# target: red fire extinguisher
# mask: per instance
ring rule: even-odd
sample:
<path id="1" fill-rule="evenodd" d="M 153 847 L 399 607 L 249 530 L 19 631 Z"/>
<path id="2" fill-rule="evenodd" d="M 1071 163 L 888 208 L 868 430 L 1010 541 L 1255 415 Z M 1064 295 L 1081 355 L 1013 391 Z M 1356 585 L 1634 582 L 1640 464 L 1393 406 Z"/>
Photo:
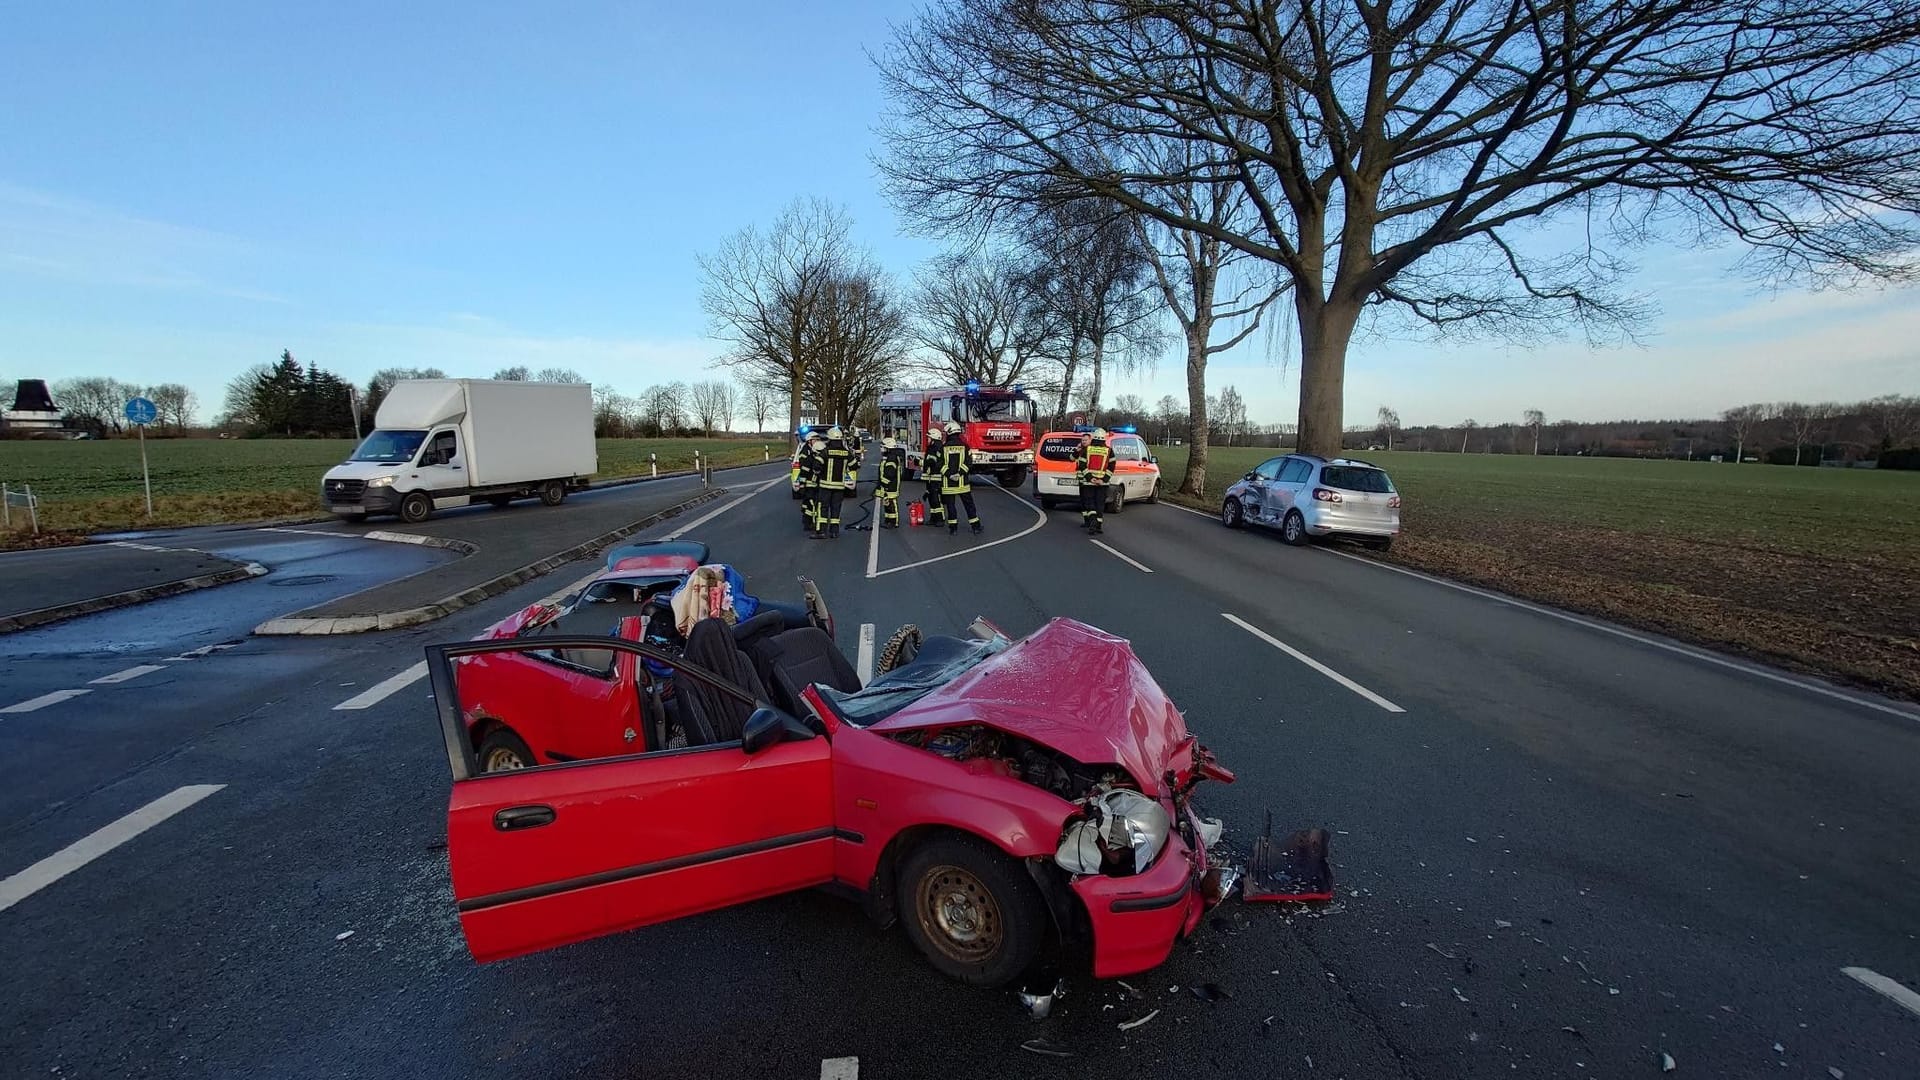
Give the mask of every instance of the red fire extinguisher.
<path id="1" fill-rule="evenodd" d="M 908 517 L 910 527 L 917 527 L 925 524 L 926 514 L 926 507 L 924 501 L 916 500 L 909 504 Z"/>

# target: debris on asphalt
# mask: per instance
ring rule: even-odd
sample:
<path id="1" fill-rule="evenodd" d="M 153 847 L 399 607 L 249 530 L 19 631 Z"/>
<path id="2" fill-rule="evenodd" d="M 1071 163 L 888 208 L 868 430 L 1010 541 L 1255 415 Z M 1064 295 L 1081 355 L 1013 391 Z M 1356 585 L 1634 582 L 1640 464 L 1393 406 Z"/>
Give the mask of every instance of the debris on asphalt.
<path id="1" fill-rule="evenodd" d="M 1577 1027 L 1569 1025 L 1561 1028 L 1562 1031 L 1570 1034 L 1579 1039 L 1583 1039 L 1584 1035 Z"/>
<path id="2" fill-rule="evenodd" d="M 1466 837 L 1467 842 L 1477 844 L 1478 840 L 1471 836 Z"/>
<path id="3" fill-rule="evenodd" d="M 1435 944 L 1430 942 L 1425 944 L 1427 948 L 1450 960 L 1458 960 L 1456 956 L 1443 950 Z"/>
<path id="4" fill-rule="evenodd" d="M 1233 997 L 1232 993 L 1214 983 L 1207 983 L 1202 985 L 1191 988 L 1191 993 L 1200 1000 L 1210 1002 L 1215 1002 Z"/>
<path id="5" fill-rule="evenodd" d="M 1149 1022 L 1159 1015 L 1160 1010 L 1156 1009 L 1139 1018 L 1131 1021 L 1122 1022 L 1117 1025 L 1119 1030 L 1128 1031 L 1142 1026 Z"/>
<path id="6" fill-rule="evenodd" d="M 1177 985 L 1169 987 L 1168 994 L 1178 994 L 1182 988 Z"/>
<path id="7" fill-rule="evenodd" d="M 1143 993 L 1129 984 L 1121 980 L 1116 980 L 1116 984 L 1124 991 L 1129 998 L 1136 1000 L 1143 998 Z"/>
<path id="8" fill-rule="evenodd" d="M 335 940 L 337 941 L 344 941 L 354 935 L 355 931 L 353 930 L 348 930 L 336 935 Z"/>
<path id="9" fill-rule="evenodd" d="M 1265 1030 L 1263 1033 L 1270 1032 L 1273 1023 L 1277 1017 L 1277 1014 L 1265 1017 L 1262 1021 L 1262 1025 Z"/>
<path id="10" fill-rule="evenodd" d="M 1827 1071 L 1834 1080 L 1844 1080 L 1845 1075 L 1844 1071 L 1836 1067 L 1829 1066 Z"/>
<path id="11" fill-rule="evenodd" d="M 1661 1057 L 1661 1068 L 1662 1072 L 1673 1072 L 1677 1068 L 1677 1064 L 1674 1058 L 1670 1054 L 1662 1052 Z"/>
<path id="12" fill-rule="evenodd" d="M 1329 839 L 1326 830 L 1317 828 L 1296 831 L 1278 844 L 1271 838 L 1272 816 L 1269 811 L 1265 834 L 1255 839 L 1242 888 L 1242 898 L 1248 902 L 1271 901 L 1325 901 L 1334 898 L 1333 877 L 1328 859 Z"/>
<path id="13" fill-rule="evenodd" d="M 1451 990 L 1458 1001 L 1462 1003 L 1468 1003 L 1468 998 L 1459 991 L 1457 987 L 1452 987 Z"/>
<path id="14" fill-rule="evenodd" d="M 1497 929 L 1503 929 L 1510 928 L 1513 924 L 1509 920 L 1495 919 L 1494 924 Z"/>
<path id="15" fill-rule="evenodd" d="M 1785 1047 L 1777 1041 L 1773 1046 L 1774 1051 L 1778 1053 L 1785 1053 Z"/>
<path id="16" fill-rule="evenodd" d="M 1304 1057 L 1308 1069 L 1311 1070 L 1315 1068 L 1313 1061 L 1310 1055 L 1305 1055 Z"/>
<path id="17" fill-rule="evenodd" d="M 1622 992 L 1617 988 L 1610 987 L 1608 991 L 1610 996 L 1617 996 Z"/>
<path id="18" fill-rule="evenodd" d="M 1028 1012 L 1030 1019 L 1037 1022 L 1047 1019 L 1050 1015 L 1055 1000 L 1065 994 L 1066 986 L 1064 979 L 1056 979 L 1051 986 L 1041 983 L 1023 987 L 1017 996 L 1019 1003 Z"/>
<path id="19" fill-rule="evenodd" d="M 1071 1050 L 1059 1043 L 1043 1038 L 1036 1038 L 1022 1043 L 1020 1048 L 1029 1052 L 1045 1056 L 1066 1058 L 1072 1056 Z"/>

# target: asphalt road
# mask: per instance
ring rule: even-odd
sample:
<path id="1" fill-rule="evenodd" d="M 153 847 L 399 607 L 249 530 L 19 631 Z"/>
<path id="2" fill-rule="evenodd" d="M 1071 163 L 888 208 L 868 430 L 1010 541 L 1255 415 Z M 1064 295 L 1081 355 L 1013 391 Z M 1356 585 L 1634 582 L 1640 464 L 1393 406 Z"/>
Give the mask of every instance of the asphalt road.
<path id="1" fill-rule="evenodd" d="M 402 680 L 428 642 L 461 638 L 590 570 L 579 564 L 426 628 L 346 639 L 256 639 L 0 720 L 0 875 L 51 857 L 70 872 L 26 894 L 17 876 L 0 886 L 0 1070 L 7 1076 L 822 1076 L 824 1059 L 859 1058 L 858 1076 L 1625 1076 L 1658 1074 L 1667 1053 L 1681 1076 L 1920 1077 L 1920 1016 L 1841 970 L 1860 967 L 1920 988 L 1920 718 L 1899 707 L 1374 566 L 1333 549 L 1297 550 L 1171 507 L 1129 507 L 1094 545 L 1066 511 L 1045 516 L 1012 493 L 980 489 L 986 537 L 907 530 L 806 542 L 777 468 L 726 474 L 731 493 L 690 531 L 774 597 L 811 575 L 831 599 L 850 658 L 862 623 L 952 631 L 983 614 L 1017 635 L 1065 615 L 1126 635 L 1204 739 L 1241 778 L 1206 801 L 1243 846 L 1270 809 L 1278 826 L 1333 829 L 1340 898 L 1315 913 L 1226 906 L 1162 968 L 1122 986 L 1077 976 L 1048 1021 L 1030 1023 L 1007 994 L 973 991 L 935 975 L 898 932 L 878 932 L 844 902 L 807 892 L 485 967 L 467 958 L 451 906 L 444 855 L 447 772 L 423 682 Z M 115 649 L 126 612 L 67 623 L 40 655 L 6 654 L 6 701 L 77 687 L 145 658 Z M 133 820 L 149 826 L 87 860 L 57 854 L 120 818 L 172 797 Z M 212 626 L 205 609 L 263 581 L 167 601 L 166 626 Z M 1021 1050 L 1034 1037 L 1067 1049 L 1070 1060 Z M 1202 1002 L 1190 988 L 1211 983 L 1233 996 Z"/>

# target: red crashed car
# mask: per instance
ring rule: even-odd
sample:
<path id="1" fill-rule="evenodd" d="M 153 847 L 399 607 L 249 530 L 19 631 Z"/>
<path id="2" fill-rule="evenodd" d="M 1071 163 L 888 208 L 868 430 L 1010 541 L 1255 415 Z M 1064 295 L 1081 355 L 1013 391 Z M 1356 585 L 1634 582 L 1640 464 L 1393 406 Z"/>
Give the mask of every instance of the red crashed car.
<path id="1" fill-rule="evenodd" d="M 643 731 L 653 725 L 652 743 L 664 746 L 676 741 L 674 686 L 671 667 L 604 648 L 551 647 L 473 657 L 462 663 L 466 734 L 484 773 L 638 752 Z M 622 546 L 607 553 L 607 568 L 567 606 L 535 603 L 481 631 L 476 640 L 543 640 L 567 636 L 611 636 L 650 643 L 663 652 L 677 653 L 685 647 L 669 611 L 670 598 L 696 569 L 708 562 L 708 546 L 693 542 L 652 542 Z M 742 595 L 736 602 L 748 617 L 742 636 L 806 624 L 821 627 L 831 636 L 833 623 L 816 589 L 803 579 L 803 603 L 789 605 Z M 551 708 L 562 700 L 587 711 L 563 716 Z"/>
<path id="2" fill-rule="evenodd" d="M 1220 824 L 1197 816 L 1189 797 L 1201 779 L 1229 780 L 1122 638 L 1061 618 L 1016 643 L 981 621 L 970 638 L 932 637 L 908 660 L 863 687 L 825 634 L 812 626 L 782 631 L 753 649 L 735 648 L 719 619 L 695 624 L 684 653 L 669 656 L 640 640 L 561 637 L 547 647 L 611 651 L 616 669 L 639 671 L 643 691 L 655 664 L 671 664 L 685 712 L 709 740 L 674 749 L 657 744 L 644 726 L 622 753 L 484 774 L 467 730 L 466 703 L 480 668 L 542 643 L 517 640 L 478 641 L 429 648 L 435 696 L 453 779 L 447 829 L 453 891 L 470 952 L 481 962 L 510 957 L 791 891 L 822 886 L 854 893 L 882 926 L 897 920 L 938 970 L 975 985 L 1000 986 L 1024 973 L 1050 944 L 1084 960 L 1097 977 L 1123 976 L 1158 966 L 1221 896 L 1223 878 L 1206 851 Z M 544 701 L 556 726 L 596 727 L 633 708 L 625 690 L 604 695 L 555 693 Z M 1053 677 L 1063 669 L 1087 674 L 1076 681 Z M 797 689 L 796 709 L 779 706 Z"/>

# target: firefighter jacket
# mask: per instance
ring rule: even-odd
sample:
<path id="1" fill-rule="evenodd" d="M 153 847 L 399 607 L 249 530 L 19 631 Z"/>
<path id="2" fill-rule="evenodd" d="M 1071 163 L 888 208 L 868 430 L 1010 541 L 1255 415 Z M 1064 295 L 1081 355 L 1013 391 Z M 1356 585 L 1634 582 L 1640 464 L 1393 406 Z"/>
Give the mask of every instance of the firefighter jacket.
<path id="1" fill-rule="evenodd" d="M 799 485 L 803 488 L 818 487 L 821 483 L 825 468 L 824 452 L 815 448 L 810 444 L 801 450 L 797 465 Z"/>
<path id="2" fill-rule="evenodd" d="M 945 444 L 942 450 L 940 472 L 942 480 L 942 493 L 948 495 L 971 492 L 968 479 L 967 447 L 956 439 Z"/>
<path id="3" fill-rule="evenodd" d="M 883 451 L 878 470 L 878 492 L 884 495 L 897 495 L 901 490 L 904 474 L 905 451 L 901 449 Z"/>
<path id="4" fill-rule="evenodd" d="M 1105 443 L 1091 441 L 1079 449 L 1076 458 L 1078 482 L 1084 486 L 1105 486 L 1111 482 L 1113 475 L 1111 448 Z"/>
<path id="5" fill-rule="evenodd" d="M 819 482 L 822 487 L 852 489 L 855 485 L 855 478 L 853 453 L 844 440 L 829 439 L 823 452 L 823 471 Z"/>

